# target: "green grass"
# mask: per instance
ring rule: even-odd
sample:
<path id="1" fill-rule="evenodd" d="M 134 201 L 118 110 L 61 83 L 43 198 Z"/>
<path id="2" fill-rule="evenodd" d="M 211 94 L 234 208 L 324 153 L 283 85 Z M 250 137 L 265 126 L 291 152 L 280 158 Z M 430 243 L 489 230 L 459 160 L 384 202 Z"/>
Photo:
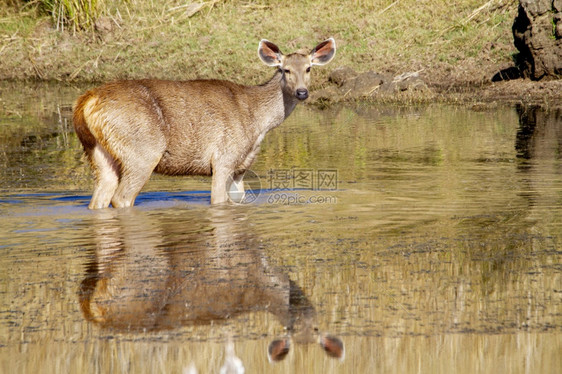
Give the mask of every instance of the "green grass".
<path id="1" fill-rule="evenodd" d="M 39 10 L 51 16 L 53 22 L 57 29 L 63 31 L 66 29 L 72 30 L 74 32 L 81 30 L 92 30 L 96 20 L 105 8 L 104 0 L 41 0 L 37 2 Z"/>
<path id="2" fill-rule="evenodd" d="M 62 31 L 29 8 L 19 11 L 0 4 L 0 78 L 35 78 L 59 80 L 99 81 L 117 78 L 153 77 L 179 79 L 202 77 L 224 78 L 247 83 L 257 83 L 266 79 L 272 72 L 257 59 L 256 51 L 259 40 L 265 38 L 277 43 L 285 53 L 301 48 L 310 48 L 327 37 L 334 36 L 338 47 L 336 59 L 329 67 L 315 69 L 315 82 L 322 82 L 334 67 L 348 65 L 359 71 L 373 70 L 397 73 L 420 70 L 444 72 L 466 68 L 465 64 L 471 61 L 477 71 L 479 58 L 495 64 L 509 63 L 514 50 L 511 29 L 517 6 L 516 0 L 471 0 L 449 1 L 434 0 L 312 1 L 287 0 L 283 2 L 262 0 L 208 1 L 193 14 L 186 12 L 189 8 L 184 0 L 131 0 L 106 3 L 105 15 L 113 27 L 111 33 L 100 35 Z M 469 72 L 466 79 L 474 79 L 474 72 Z"/>
<path id="3" fill-rule="evenodd" d="M 36 0 L 32 1 L 16 0 L 5 0 L 4 4 L 0 5 L 0 12 L 6 14 L 11 14 L 18 13 L 20 19 L 28 18 L 35 19 L 42 16 L 49 16 L 54 27 L 61 32 L 70 32 L 75 33 L 81 31 L 93 31 L 95 22 L 98 17 L 107 11 L 105 0 Z"/>

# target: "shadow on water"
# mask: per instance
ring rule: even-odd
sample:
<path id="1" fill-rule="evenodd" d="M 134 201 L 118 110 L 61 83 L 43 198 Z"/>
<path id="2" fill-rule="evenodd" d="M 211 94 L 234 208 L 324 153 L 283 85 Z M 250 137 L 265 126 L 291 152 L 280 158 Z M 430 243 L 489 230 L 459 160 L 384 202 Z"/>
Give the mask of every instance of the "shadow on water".
<path id="1" fill-rule="evenodd" d="M 79 296 L 81 308 L 86 319 L 102 327 L 120 331 L 154 331 L 172 329 L 185 325 L 214 324 L 218 330 L 224 321 L 252 312 L 266 311 L 274 316 L 284 327 L 288 334 L 271 342 L 267 351 L 270 361 L 280 361 L 286 357 L 292 344 L 318 343 L 330 357 L 343 358 L 344 348 L 341 339 L 319 331 L 316 310 L 298 285 L 277 267 L 270 265 L 256 237 L 251 233 L 248 215 L 234 209 L 213 207 L 207 211 L 209 215 L 193 225 L 186 235 L 185 226 L 172 222 L 160 222 L 157 218 L 137 209 L 107 210 L 95 213 L 93 228 L 96 244 L 93 255 L 95 260 L 88 265 L 86 276 L 81 285 Z"/>
<path id="2" fill-rule="evenodd" d="M 524 187 L 519 194 L 528 200 L 529 214 L 531 214 L 534 206 L 539 203 L 551 203 L 553 200 L 547 198 L 550 193 L 558 189 L 559 178 L 555 177 L 561 173 L 560 161 L 562 157 L 562 109 L 558 108 L 550 110 L 546 110 L 539 106 L 526 106 L 518 105 L 516 109 L 519 117 L 519 126 L 516 137 L 515 148 L 518 161 L 517 169 L 521 177 L 521 182 Z M 559 200 L 554 197 L 554 201 Z"/>
<path id="3" fill-rule="evenodd" d="M 559 159 L 562 155 L 562 109 L 546 110 L 539 106 L 527 106 L 519 105 L 516 107 L 519 118 L 519 127 L 516 138 L 515 147 L 518 158 L 524 160 L 541 159 Z"/>

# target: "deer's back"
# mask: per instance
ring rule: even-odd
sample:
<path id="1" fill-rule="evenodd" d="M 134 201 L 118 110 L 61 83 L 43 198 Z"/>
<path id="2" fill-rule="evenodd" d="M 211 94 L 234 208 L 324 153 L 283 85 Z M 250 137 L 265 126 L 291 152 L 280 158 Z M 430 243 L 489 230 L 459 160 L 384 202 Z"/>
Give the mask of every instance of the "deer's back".
<path id="1" fill-rule="evenodd" d="M 167 144 L 166 151 L 155 171 L 166 174 L 196 174 L 207 175 L 211 174 L 211 162 L 218 152 L 228 149 L 234 162 L 240 155 L 249 153 L 258 135 L 254 130 L 256 126 L 259 98 L 254 87 L 242 86 L 229 81 L 211 80 L 178 81 L 156 80 L 132 80 L 111 82 L 89 92 L 99 100 L 108 120 L 108 126 L 125 136 L 138 128 L 140 132 L 160 133 L 164 136 Z"/>

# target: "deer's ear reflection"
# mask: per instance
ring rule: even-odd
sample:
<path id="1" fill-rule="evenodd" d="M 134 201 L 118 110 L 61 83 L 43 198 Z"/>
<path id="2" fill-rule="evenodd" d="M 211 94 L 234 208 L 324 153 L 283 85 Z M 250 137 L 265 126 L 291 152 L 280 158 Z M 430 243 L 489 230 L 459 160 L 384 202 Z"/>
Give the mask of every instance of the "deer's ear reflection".
<path id="1" fill-rule="evenodd" d="M 282 361 L 288 354 L 290 350 L 290 340 L 286 338 L 284 339 L 278 339 L 271 342 L 268 349 L 268 358 L 270 362 L 275 362 Z"/>
<path id="2" fill-rule="evenodd" d="M 320 337 L 320 344 L 328 356 L 335 358 L 341 359 L 343 360 L 345 352 L 344 349 L 344 345 L 342 341 L 337 337 L 329 335 Z"/>

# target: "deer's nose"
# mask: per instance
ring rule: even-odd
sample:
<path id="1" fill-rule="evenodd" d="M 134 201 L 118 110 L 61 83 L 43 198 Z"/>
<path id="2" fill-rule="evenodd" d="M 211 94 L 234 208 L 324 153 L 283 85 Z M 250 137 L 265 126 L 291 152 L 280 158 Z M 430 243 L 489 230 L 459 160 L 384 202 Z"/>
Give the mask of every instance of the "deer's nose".
<path id="1" fill-rule="evenodd" d="M 305 88 L 300 88 L 296 90 L 296 97 L 300 100 L 304 100 L 308 98 L 308 90 Z"/>

